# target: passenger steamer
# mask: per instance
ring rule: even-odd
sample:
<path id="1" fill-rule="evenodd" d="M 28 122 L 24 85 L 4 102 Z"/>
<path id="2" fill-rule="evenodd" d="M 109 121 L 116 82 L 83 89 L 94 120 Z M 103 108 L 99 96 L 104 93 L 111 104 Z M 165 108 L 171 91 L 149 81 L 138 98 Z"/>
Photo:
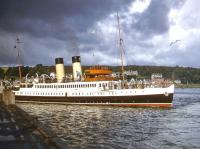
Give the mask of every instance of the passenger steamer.
<path id="1" fill-rule="evenodd" d="M 173 98 L 174 89 L 174 85 L 170 85 L 169 87 L 154 87 L 150 86 L 142 88 L 137 88 L 130 82 L 125 82 L 121 80 L 117 80 L 110 76 L 112 72 L 111 70 L 105 67 L 100 66 L 92 67 L 85 71 L 85 76 L 83 80 L 83 78 L 80 61 L 80 56 L 72 56 L 73 68 L 73 75 L 74 81 L 70 82 L 62 83 L 65 76 L 63 58 L 56 58 L 56 71 L 57 83 L 33 83 L 33 86 L 28 86 L 22 87 L 17 91 L 15 91 L 16 101 L 30 101 L 53 102 L 64 102 L 68 104 L 101 105 L 131 106 L 137 106 L 144 107 L 148 106 L 153 107 L 171 107 Z"/>

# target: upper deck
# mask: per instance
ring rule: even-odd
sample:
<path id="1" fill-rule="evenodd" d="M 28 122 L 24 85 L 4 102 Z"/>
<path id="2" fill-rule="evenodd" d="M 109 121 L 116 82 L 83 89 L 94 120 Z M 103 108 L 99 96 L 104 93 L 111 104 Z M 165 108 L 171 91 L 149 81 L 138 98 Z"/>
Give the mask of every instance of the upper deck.
<path id="1" fill-rule="evenodd" d="M 117 79 L 111 76 L 112 72 L 112 70 L 107 66 L 103 66 L 97 65 L 99 66 L 93 66 L 88 69 L 85 70 L 85 77 L 84 81 L 88 82 L 97 81 L 110 81 L 117 80 Z"/>
<path id="2" fill-rule="evenodd" d="M 33 84 L 33 86 L 25 86 L 20 88 L 20 91 L 27 90 L 80 90 L 84 89 L 91 90 L 96 90 L 100 89 L 104 90 L 109 89 L 113 89 L 119 87 L 119 82 L 115 81 L 98 81 L 96 82 L 76 82 L 60 83 L 41 83 Z"/>

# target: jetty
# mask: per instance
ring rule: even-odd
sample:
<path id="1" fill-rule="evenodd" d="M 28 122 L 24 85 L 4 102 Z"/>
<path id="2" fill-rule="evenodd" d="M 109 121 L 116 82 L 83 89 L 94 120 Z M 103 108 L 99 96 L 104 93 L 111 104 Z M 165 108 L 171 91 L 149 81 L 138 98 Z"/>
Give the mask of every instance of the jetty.
<path id="1" fill-rule="evenodd" d="M 65 142 L 58 138 L 54 132 L 47 126 L 38 121 L 37 116 L 31 115 L 26 112 L 20 108 L 16 105 L 15 104 L 15 97 L 11 89 L 5 89 L 2 85 L 0 88 L 0 148 L 14 148 L 27 149 L 25 148 L 34 149 L 64 149 L 68 148 Z"/>

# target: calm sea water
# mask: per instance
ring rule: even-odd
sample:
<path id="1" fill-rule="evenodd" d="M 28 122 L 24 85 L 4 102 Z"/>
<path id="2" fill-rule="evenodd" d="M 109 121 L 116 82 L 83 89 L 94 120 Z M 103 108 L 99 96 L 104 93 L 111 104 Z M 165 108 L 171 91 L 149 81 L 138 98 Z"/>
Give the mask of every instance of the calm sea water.
<path id="1" fill-rule="evenodd" d="M 168 109 L 154 108 L 138 108 L 116 107 L 90 106 L 79 106 L 48 104 L 19 104 L 17 105 L 32 115 L 37 115 L 40 121 L 50 127 L 56 132 L 58 136 L 66 142 L 70 148 L 100 148 L 113 149 L 128 148 L 149 149 L 154 148 L 158 149 L 163 148 L 175 149 L 184 148 L 200 148 L 200 89 L 176 89 L 174 97 L 173 108 Z"/>

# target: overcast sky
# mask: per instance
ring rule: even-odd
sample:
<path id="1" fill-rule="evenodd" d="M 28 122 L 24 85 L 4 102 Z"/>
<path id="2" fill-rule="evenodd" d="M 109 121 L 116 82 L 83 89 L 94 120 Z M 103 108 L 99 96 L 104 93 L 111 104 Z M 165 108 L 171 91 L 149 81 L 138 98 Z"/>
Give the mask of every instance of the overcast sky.
<path id="1" fill-rule="evenodd" d="M 63 57 L 66 65 L 71 64 L 71 57 L 75 55 L 81 55 L 82 65 L 95 65 L 99 64 L 106 65 L 120 65 L 120 56 L 118 44 L 117 13 L 119 13 L 122 36 L 124 43 L 125 65 L 156 65 L 173 66 L 200 67 L 200 1 L 194 0 L 43 0 L 39 1 L 35 0 L 1 0 L 0 9 L 0 66 L 15 65 L 16 63 L 17 50 L 14 47 L 17 34 L 21 41 L 21 57 L 23 65 L 35 65 L 40 63 L 44 65 L 53 65 L 55 57 Z"/>

